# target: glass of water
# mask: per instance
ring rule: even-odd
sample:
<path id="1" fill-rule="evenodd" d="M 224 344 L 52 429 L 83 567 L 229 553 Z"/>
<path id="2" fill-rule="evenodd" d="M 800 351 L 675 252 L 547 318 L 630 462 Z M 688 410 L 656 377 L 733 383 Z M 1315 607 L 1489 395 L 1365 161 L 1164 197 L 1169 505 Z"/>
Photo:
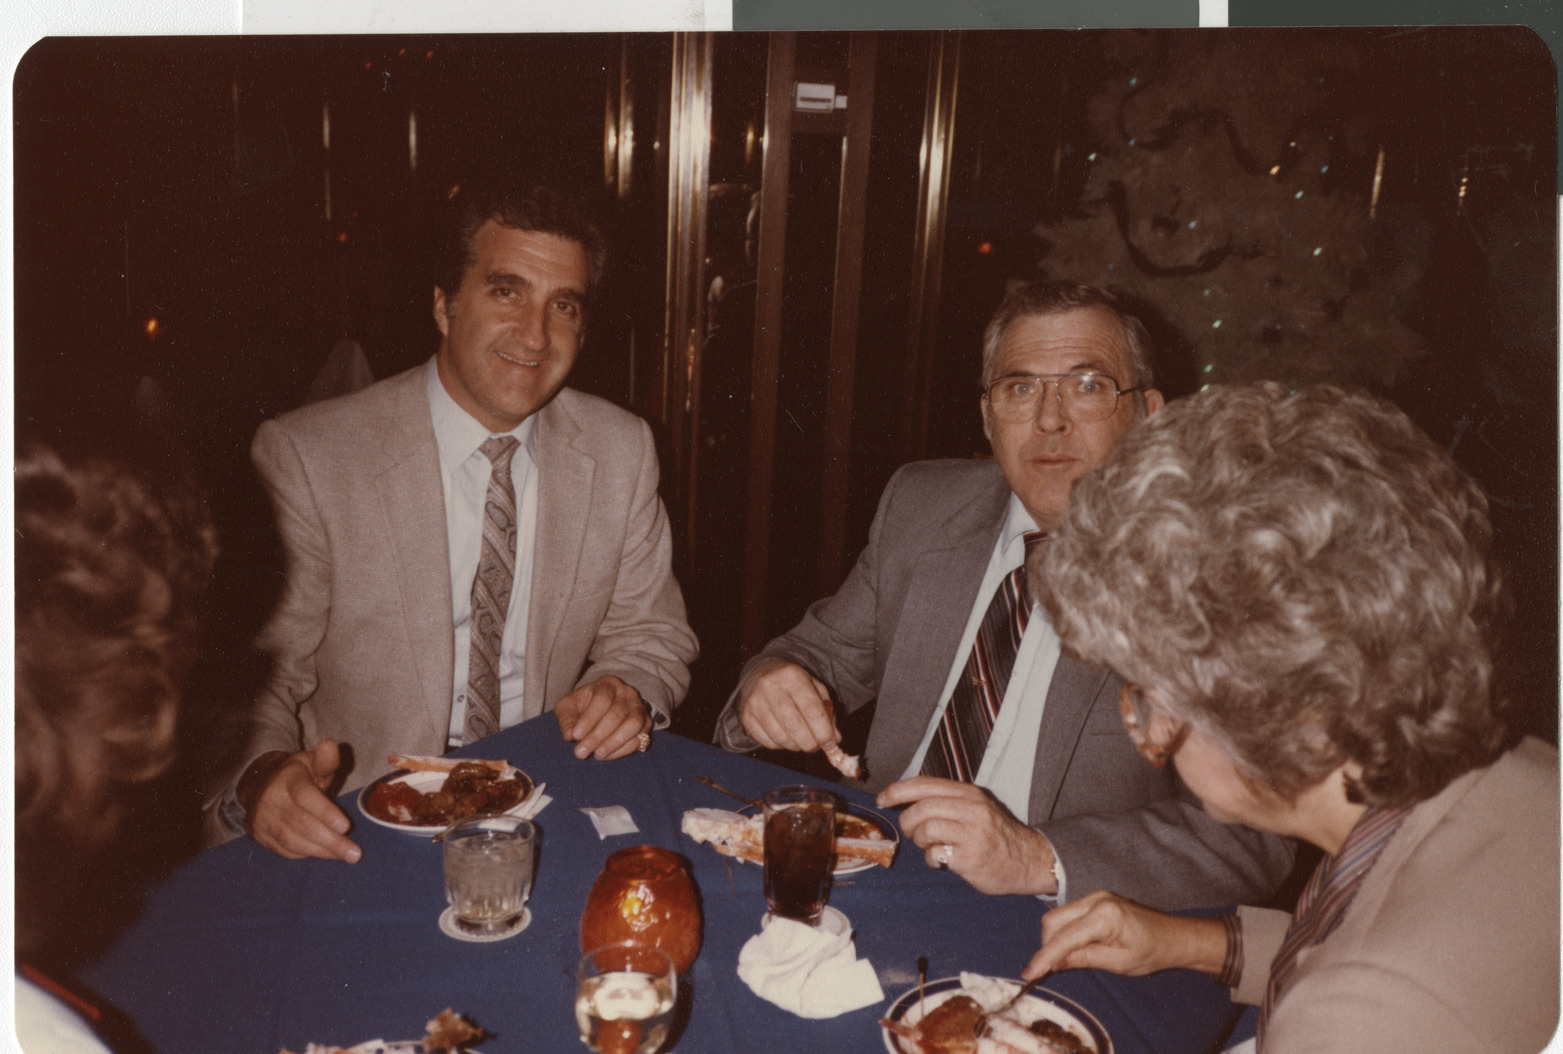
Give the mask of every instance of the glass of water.
<path id="1" fill-rule="evenodd" d="M 510 816 L 475 816 L 451 826 L 444 835 L 444 874 L 447 900 L 451 904 L 456 928 L 481 937 L 505 932 L 521 916 L 530 894 L 534 869 L 536 829 L 530 821 Z"/>
<path id="2" fill-rule="evenodd" d="M 580 960 L 575 1008 L 577 1022 L 583 1042 L 596 1054 L 649 1054 L 658 1050 L 667 1039 L 676 997 L 676 972 L 667 954 L 651 945 L 622 940 L 591 950 Z"/>

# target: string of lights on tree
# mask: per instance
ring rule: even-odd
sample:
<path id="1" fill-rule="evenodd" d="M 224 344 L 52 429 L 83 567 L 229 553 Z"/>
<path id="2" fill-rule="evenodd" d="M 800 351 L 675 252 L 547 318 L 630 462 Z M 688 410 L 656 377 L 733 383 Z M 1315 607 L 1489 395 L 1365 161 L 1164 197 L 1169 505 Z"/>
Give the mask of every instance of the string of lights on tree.
<path id="1" fill-rule="evenodd" d="M 1260 379 L 1387 386 L 1426 348 L 1422 338 L 1397 318 L 1393 305 L 1420 276 L 1420 268 L 1376 269 L 1370 266 L 1369 247 L 1385 160 L 1368 117 L 1346 110 L 1331 81 L 1357 67 L 1361 60 L 1348 46 L 1298 48 L 1284 37 L 1202 35 L 1151 44 L 1139 37 L 1120 38 L 1116 74 L 1105 81 L 1087 109 L 1094 151 L 1079 209 L 1059 221 L 1036 228 L 1048 247 L 1040 266 L 1048 273 L 1118 288 L 1156 308 L 1190 345 L 1202 383 Z"/>

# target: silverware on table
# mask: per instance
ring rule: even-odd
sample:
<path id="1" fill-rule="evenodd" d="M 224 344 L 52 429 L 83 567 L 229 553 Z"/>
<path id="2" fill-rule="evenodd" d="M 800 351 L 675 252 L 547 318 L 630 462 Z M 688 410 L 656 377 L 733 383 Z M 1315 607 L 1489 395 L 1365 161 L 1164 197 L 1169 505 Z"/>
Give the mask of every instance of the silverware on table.
<path id="1" fill-rule="evenodd" d="M 993 1017 L 1001 1015 L 1017 1004 L 1031 989 L 1039 984 L 1049 975 L 1050 971 L 1046 971 L 1033 978 L 1024 982 L 1012 997 L 996 1009 L 983 1014 L 976 1028 L 976 1034 L 979 1038 L 985 1033 L 988 1020 Z"/>
<path id="2" fill-rule="evenodd" d="M 751 799 L 720 784 L 705 776 L 695 776 L 697 781 L 725 794 L 758 808 L 762 806 L 762 802 L 758 799 Z"/>

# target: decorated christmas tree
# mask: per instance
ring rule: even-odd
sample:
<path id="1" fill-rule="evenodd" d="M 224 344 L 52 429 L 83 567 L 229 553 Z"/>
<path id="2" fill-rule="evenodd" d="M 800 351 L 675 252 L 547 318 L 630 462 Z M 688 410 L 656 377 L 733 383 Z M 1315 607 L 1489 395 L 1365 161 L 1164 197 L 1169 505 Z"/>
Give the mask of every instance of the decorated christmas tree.
<path id="1" fill-rule="evenodd" d="M 1406 363 L 1423 353 L 1423 340 L 1396 317 L 1394 306 L 1420 276 L 1420 266 L 1374 267 L 1369 258 L 1376 231 L 1382 155 L 1360 90 L 1362 58 L 1349 44 L 1311 33 L 1116 34 L 1107 44 L 1110 70 L 1088 109 L 1092 145 L 1086 182 L 1077 210 L 1036 230 L 1047 244 L 1042 271 L 1117 288 L 1157 309 L 1190 346 L 1201 383 L 1261 379 L 1390 387 Z"/>

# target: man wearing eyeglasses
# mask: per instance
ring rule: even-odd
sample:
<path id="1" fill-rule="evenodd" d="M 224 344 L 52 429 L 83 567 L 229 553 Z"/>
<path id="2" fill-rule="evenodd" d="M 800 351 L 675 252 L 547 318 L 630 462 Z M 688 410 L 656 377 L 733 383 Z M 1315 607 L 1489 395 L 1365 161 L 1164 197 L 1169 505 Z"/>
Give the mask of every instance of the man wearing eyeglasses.
<path id="1" fill-rule="evenodd" d="M 1114 295 L 1094 287 L 1051 280 L 1027 284 L 1008 294 L 985 330 L 981 406 L 993 460 L 916 462 L 897 471 L 882 497 L 867 547 L 837 594 L 813 605 L 800 623 L 751 660 L 718 722 L 717 741 L 729 749 L 821 750 L 839 743 L 835 706 L 850 712 L 877 699 L 865 754 L 865 785 L 885 808 L 903 807 L 899 824 L 932 866 L 954 870 L 981 892 L 1075 899 L 1102 887 L 1165 910 L 1267 899 L 1285 877 L 1294 858 L 1291 842 L 1211 820 L 1168 768 L 1145 764 L 1120 719 L 1120 678 L 1062 656 L 1057 636 L 1024 587 L 1025 552 L 1062 519 L 1074 480 L 1104 462 L 1139 418 L 1162 409 L 1163 395 L 1152 386 L 1150 334 Z"/>

